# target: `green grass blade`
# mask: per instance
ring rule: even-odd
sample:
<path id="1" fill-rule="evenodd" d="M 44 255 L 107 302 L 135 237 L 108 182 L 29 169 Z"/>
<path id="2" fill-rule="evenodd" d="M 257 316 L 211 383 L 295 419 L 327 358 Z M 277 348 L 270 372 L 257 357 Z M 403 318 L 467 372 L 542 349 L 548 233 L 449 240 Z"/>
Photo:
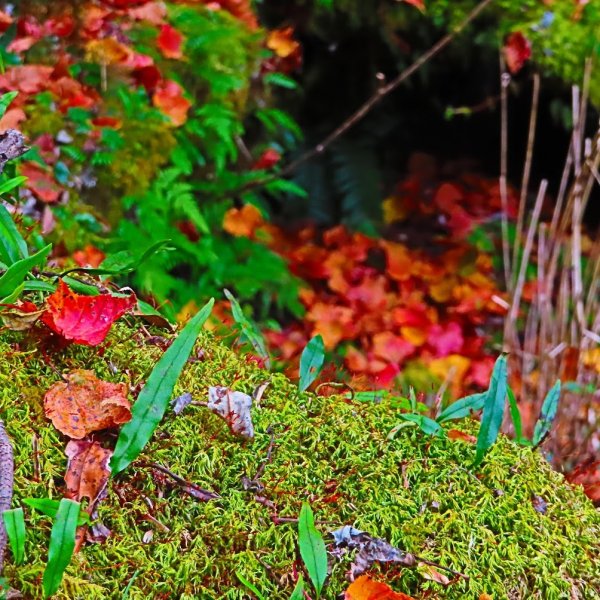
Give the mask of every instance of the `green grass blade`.
<path id="1" fill-rule="evenodd" d="M 321 593 L 327 574 L 327 569 L 328 565 L 326 547 L 322 536 L 315 527 L 313 512 L 308 504 L 304 503 L 299 516 L 298 526 L 300 555 L 306 567 L 308 574 L 315 589 L 317 598 L 320 598 Z"/>
<path id="2" fill-rule="evenodd" d="M 18 91 L 12 91 L 2 94 L 0 97 L 0 117 L 2 117 L 6 112 L 9 106 L 16 97 L 18 95 Z"/>
<path id="3" fill-rule="evenodd" d="M 19 260 L 28 257 L 28 252 L 27 245 L 24 239 L 18 230 L 10 214 L 6 208 L 0 204 L 0 261 L 8 265 L 11 265 Z"/>
<path id="4" fill-rule="evenodd" d="M 305 597 L 304 592 L 305 588 L 303 579 L 302 574 L 300 574 L 296 585 L 290 597 L 290 600 L 304 600 Z"/>
<path id="5" fill-rule="evenodd" d="M 544 400 L 541 410 L 540 416 L 535 426 L 533 437 L 533 446 L 536 447 L 540 445 L 551 430 L 553 422 L 556 416 L 560 397 L 561 387 L 561 383 L 558 379 L 550 390 Z"/>
<path id="6" fill-rule="evenodd" d="M 23 503 L 37 511 L 53 519 L 56 517 L 60 504 L 59 500 L 48 498 L 23 498 Z M 90 522 L 90 517 L 88 513 L 84 512 L 80 512 L 78 524 L 79 526 Z"/>
<path id="7" fill-rule="evenodd" d="M 236 575 L 242 584 L 252 592 L 256 596 L 257 600 L 266 600 L 266 597 L 257 589 L 258 588 L 238 572 L 236 572 Z"/>
<path id="8" fill-rule="evenodd" d="M 17 176 L 9 179 L 0 184 L 0 196 L 7 193 L 27 181 L 27 176 Z"/>
<path id="9" fill-rule="evenodd" d="M 490 386 L 486 394 L 480 428 L 477 441 L 474 466 L 480 465 L 485 455 L 489 449 L 495 442 L 499 433 L 502 423 L 506 406 L 507 384 L 507 360 L 506 356 L 502 355 L 496 361 L 492 374 Z"/>
<path id="10" fill-rule="evenodd" d="M 23 563 L 24 559 L 24 550 L 26 533 L 23 509 L 19 507 L 14 509 L 6 510 L 2 515 L 7 534 L 14 559 L 15 564 L 19 565 Z"/>
<path id="11" fill-rule="evenodd" d="M 48 555 L 48 562 L 43 575 L 43 589 L 45 598 L 52 596 L 59 588 L 65 570 L 70 563 L 75 546 L 75 538 L 79 515 L 80 503 L 65 498 L 60 501 L 59 508 L 52 527 Z"/>
<path id="12" fill-rule="evenodd" d="M 446 421 L 464 418 L 469 416 L 474 412 L 481 410 L 483 407 L 487 393 L 483 392 L 464 397 L 453 402 L 442 411 L 436 419 L 438 423 L 442 423 Z"/>
<path id="13" fill-rule="evenodd" d="M 126 468 L 140 453 L 150 438 L 164 415 L 177 380 L 187 361 L 198 336 L 214 305 L 214 299 L 211 299 L 185 326 L 171 345 L 157 363 L 133 406 L 131 420 L 123 426 L 118 437 L 114 453 L 110 464 L 113 474 L 117 474 Z"/>
<path id="14" fill-rule="evenodd" d="M 425 433 L 429 435 L 441 436 L 445 433 L 440 424 L 427 416 L 413 413 L 407 413 L 398 415 L 402 420 L 414 423 Z"/>
<path id="15" fill-rule="evenodd" d="M 23 283 L 26 277 L 30 272 L 32 268 L 46 262 L 46 259 L 52 248 L 52 244 L 50 244 L 33 255 L 19 260 L 11 265 L 0 278 L 0 298 L 8 296 Z"/>
<path id="16" fill-rule="evenodd" d="M 300 371 L 299 388 L 301 392 L 305 391 L 313 383 L 320 373 L 324 363 L 325 351 L 323 338 L 320 334 L 311 339 L 303 350 L 300 361 Z"/>
<path id="17" fill-rule="evenodd" d="M 523 437 L 522 430 L 522 421 L 516 398 L 513 391 L 510 387 L 507 387 L 507 392 L 509 403 L 509 408 L 512 422 L 514 427 L 515 435 L 515 439 L 517 443 L 522 444 L 528 443 Z"/>
<path id="18" fill-rule="evenodd" d="M 264 359 L 265 365 L 270 370 L 270 358 L 263 338 L 256 325 L 246 317 L 240 305 L 237 300 L 229 290 L 225 289 L 224 293 L 230 303 L 231 307 L 232 315 L 237 324 L 240 325 L 242 335 L 248 340 L 260 357 Z"/>

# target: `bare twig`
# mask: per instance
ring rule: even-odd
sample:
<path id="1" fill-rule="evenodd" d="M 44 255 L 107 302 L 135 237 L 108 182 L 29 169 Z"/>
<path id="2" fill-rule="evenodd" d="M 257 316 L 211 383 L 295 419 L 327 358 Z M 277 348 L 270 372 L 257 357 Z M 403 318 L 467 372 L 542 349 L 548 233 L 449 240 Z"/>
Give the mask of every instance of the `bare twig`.
<path id="1" fill-rule="evenodd" d="M 491 4 L 494 0 L 483 0 L 466 15 L 464 19 L 389 83 L 378 88 L 372 96 L 322 141 L 284 167 L 280 171 L 273 173 L 262 179 L 249 182 L 233 193 L 235 195 L 266 185 L 279 178 L 284 177 L 292 173 L 301 165 L 317 156 L 321 155 L 339 138 L 360 121 L 385 97 L 396 89 L 424 65 L 449 45 L 461 31 L 471 23 L 487 6 Z"/>
<path id="2" fill-rule="evenodd" d="M 502 210 L 501 221 L 502 247 L 504 272 L 506 289 L 511 290 L 511 266 L 508 233 L 508 206 L 507 173 L 508 137 L 508 86 L 510 82 L 510 75 L 506 72 L 502 55 L 500 55 L 501 75 L 500 73 L 501 96 L 501 140 L 500 171 L 499 184 Z"/>

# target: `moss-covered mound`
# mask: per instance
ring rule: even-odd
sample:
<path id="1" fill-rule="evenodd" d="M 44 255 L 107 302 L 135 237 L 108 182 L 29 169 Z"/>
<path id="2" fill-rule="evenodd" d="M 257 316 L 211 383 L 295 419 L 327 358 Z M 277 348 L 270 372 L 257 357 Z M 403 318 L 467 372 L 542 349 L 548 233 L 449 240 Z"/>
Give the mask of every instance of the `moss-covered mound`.
<path id="1" fill-rule="evenodd" d="M 295 522 L 272 518 L 296 518 L 304 500 L 310 503 L 323 533 L 349 523 L 406 550 L 471 576 L 469 581 L 459 580 L 448 587 L 423 579 L 415 569 L 388 568 L 386 579 L 394 588 L 419 598 L 478 598 L 483 593 L 499 598 L 600 598 L 600 515 L 579 490 L 572 488 L 537 455 L 502 438 L 477 474 L 470 470 L 474 447 L 464 442 L 429 437 L 412 428 L 403 428 L 391 442 L 386 436 L 398 419 L 388 404 L 371 405 L 299 393 L 283 375 L 269 375 L 204 335 L 200 341 L 202 359 L 187 364 L 176 393 L 191 392 L 196 400 L 206 400 L 208 385 L 223 385 L 249 393 L 267 378 L 271 382 L 258 408 L 252 409 L 257 438 L 252 444 L 232 437 L 224 421 L 201 406 L 190 406 L 177 418 L 170 411 L 139 461 L 111 482 L 108 498 L 101 504 L 100 519 L 113 533 L 104 544 L 88 545 L 73 560 L 57 598 L 121 598 L 127 585 L 130 600 L 154 598 L 250 598 L 235 574 L 240 572 L 270 599 L 289 598 L 293 585 L 297 535 Z M 115 329 L 102 349 L 74 347 L 50 356 L 14 333 L 0 338 L 0 381 L 1 415 L 14 442 L 16 458 L 15 505 L 24 497 L 61 497 L 66 463 L 65 440 L 43 416 L 42 394 L 67 371 L 74 368 L 93 369 L 99 378 L 142 384 L 162 351 L 138 333 L 122 326 Z M 41 578 L 46 557 L 50 523 L 47 518 L 28 512 L 27 564 L 16 568 L 9 560 L 4 572 L 11 585 L 31 598 L 41 597 Z M 221 495 L 219 500 L 197 502 L 148 465 L 157 461 L 187 480 Z M 350 559 L 330 559 L 331 571 L 324 597 L 334 599 L 343 591 Z M 253 478 L 265 460 L 271 437 L 273 431 L 275 446 L 261 478 L 263 491 L 244 490 L 243 477 Z M 531 497 L 540 495 L 548 505 L 545 514 L 535 511 Z M 37 441 L 41 477 L 34 481 L 34 437 Z"/>

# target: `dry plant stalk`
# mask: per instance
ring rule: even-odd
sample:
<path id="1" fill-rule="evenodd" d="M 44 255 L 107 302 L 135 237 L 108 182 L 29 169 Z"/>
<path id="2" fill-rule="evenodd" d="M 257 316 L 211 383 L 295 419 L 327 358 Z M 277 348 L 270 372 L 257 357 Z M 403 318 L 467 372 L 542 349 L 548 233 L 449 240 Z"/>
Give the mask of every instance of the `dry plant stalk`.
<path id="1" fill-rule="evenodd" d="M 561 379 L 563 387 L 557 419 L 553 433 L 545 445 L 556 465 L 566 470 L 597 455 L 600 450 L 600 268 L 600 240 L 597 235 L 589 250 L 590 241 L 583 233 L 583 217 L 593 187 L 600 184 L 600 127 L 592 139 L 585 139 L 585 121 L 592 61 L 588 61 L 582 94 L 577 86 L 573 87 L 573 131 L 551 222 L 539 222 L 548 182 L 542 180 L 529 223 L 525 223 L 530 164 L 535 132 L 539 85 L 535 82 L 526 161 L 520 198 L 518 230 L 512 251 L 512 268 L 508 286 L 510 305 L 504 328 L 504 347 L 511 355 L 512 379 L 523 417 L 524 430 L 530 435 L 546 394 L 557 379 Z M 536 267 L 537 277 L 534 288 L 527 284 L 526 275 L 531 265 Z M 523 297 L 526 286 L 532 293 L 531 301 L 526 302 Z"/>

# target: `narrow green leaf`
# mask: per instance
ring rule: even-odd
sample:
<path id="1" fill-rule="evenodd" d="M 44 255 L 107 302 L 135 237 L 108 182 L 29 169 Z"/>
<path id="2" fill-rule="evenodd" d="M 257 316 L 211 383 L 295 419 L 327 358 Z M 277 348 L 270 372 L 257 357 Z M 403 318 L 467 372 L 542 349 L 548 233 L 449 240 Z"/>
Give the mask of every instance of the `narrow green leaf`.
<path id="1" fill-rule="evenodd" d="M 19 232 L 9 212 L 4 206 L 0 204 L 0 261 L 10 265 L 28 256 L 28 251 L 26 242 Z"/>
<path id="2" fill-rule="evenodd" d="M 0 195 L 5 194 L 19 186 L 27 180 L 27 176 L 17 176 L 7 180 L 0 185 Z"/>
<path id="3" fill-rule="evenodd" d="M 300 554 L 315 589 L 317 598 L 320 598 L 322 589 L 327 576 L 327 569 L 328 565 L 326 547 L 323 538 L 314 526 L 314 518 L 312 510 L 308 504 L 304 503 L 300 513 L 298 522 L 299 544 Z"/>
<path id="4" fill-rule="evenodd" d="M 317 335 L 310 340 L 302 352 L 299 371 L 300 371 L 299 388 L 301 392 L 305 391 L 313 383 L 320 373 L 324 363 L 325 351 L 323 339 L 321 335 Z"/>
<path id="5" fill-rule="evenodd" d="M 132 419 L 123 426 L 118 437 L 114 453 L 110 464 L 113 475 L 121 472 L 140 454 L 164 415 L 177 380 L 187 361 L 198 336 L 214 305 L 214 299 L 211 299 L 185 326 L 157 363 L 149 376 L 146 384 L 140 393 L 132 409 Z"/>
<path id="6" fill-rule="evenodd" d="M 56 517 L 59 508 L 60 502 L 59 500 L 47 498 L 23 498 L 23 503 L 37 511 L 53 519 Z M 78 525 L 79 526 L 90 523 L 90 517 L 88 513 L 84 512 L 80 512 L 79 516 Z"/>
<path id="7" fill-rule="evenodd" d="M 123 592 L 121 599 L 122 600 L 127 600 L 129 596 L 129 593 L 131 589 L 133 584 L 138 576 L 140 572 L 140 569 L 136 569 L 130 579 L 126 587 Z"/>
<path id="8" fill-rule="evenodd" d="M 442 423 L 451 420 L 464 418 L 469 416 L 474 412 L 481 410 L 483 407 L 487 393 L 483 392 L 464 397 L 453 402 L 442 411 L 436 419 L 438 423 Z"/>
<path id="9" fill-rule="evenodd" d="M 507 389 L 507 393 L 509 402 L 509 409 L 515 432 L 515 439 L 517 443 L 522 444 L 527 441 L 523 439 L 522 428 L 522 421 L 518 405 L 513 391 L 508 385 Z"/>
<path id="10" fill-rule="evenodd" d="M 274 72 L 266 74 L 263 78 L 264 81 L 272 85 L 276 85 L 288 89 L 297 89 L 298 85 L 295 80 L 281 73 L 276 73 Z"/>
<path id="11" fill-rule="evenodd" d="M 100 294 L 100 292 L 96 286 L 86 283 L 78 279 L 68 276 L 64 276 L 62 279 L 69 287 L 72 290 L 80 294 L 91 296 L 96 296 Z"/>
<path id="12" fill-rule="evenodd" d="M 65 570 L 70 563 L 75 546 L 75 538 L 80 508 L 80 504 L 72 500 L 63 498 L 60 503 L 51 531 L 47 565 L 43 575 L 43 581 L 44 597 L 47 598 L 56 593 L 60 585 Z"/>
<path id="13" fill-rule="evenodd" d="M 242 584 L 246 587 L 256 596 L 257 600 L 266 600 L 266 598 L 256 587 L 256 586 L 249 581 L 243 576 L 238 572 L 236 572 L 236 575 Z"/>
<path id="14" fill-rule="evenodd" d="M 424 415 L 412 413 L 406 413 L 398 415 L 402 420 L 415 423 L 423 432 L 429 435 L 442 436 L 445 432 L 438 422 Z"/>
<path id="15" fill-rule="evenodd" d="M 229 290 L 225 289 L 224 293 L 230 303 L 233 318 L 240 326 L 242 335 L 248 340 L 260 357 L 264 359 L 265 365 L 270 370 L 270 357 L 263 338 L 255 324 L 246 317 L 238 301 Z"/>
<path id="16" fill-rule="evenodd" d="M 4 297 L 9 295 L 18 287 L 23 283 L 26 277 L 30 272 L 33 267 L 45 263 L 46 259 L 52 248 L 51 243 L 44 248 L 33 255 L 19 260 L 11 265 L 0 278 L 0 297 Z"/>
<path id="17" fill-rule="evenodd" d="M 296 585 L 290 597 L 290 600 L 304 600 L 305 597 L 304 592 L 305 587 L 303 578 L 301 573 L 300 574 Z"/>
<path id="18" fill-rule="evenodd" d="M 2 94 L 0 97 L 0 117 L 2 117 L 6 112 L 9 106 L 18 94 L 16 90 Z"/>
<path id="19" fill-rule="evenodd" d="M 506 356 L 502 355 L 496 361 L 492 374 L 490 386 L 486 394 L 483 410 L 480 429 L 478 436 L 476 448 L 476 454 L 474 466 L 478 466 L 482 461 L 486 453 L 495 442 L 499 433 L 502 423 L 506 406 L 507 384 L 507 360 Z"/>
<path id="20" fill-rule="evenodd" d="M 539 446 L 551 430 L 553 422 L 556 416 L 560 397 L 561 387 L 561 383 L 558 379 L 545 398 L 541 409 L 540 416 L 535 426 L 533 437 L 533 446 L 535 447 Z"/>
<path id="21" fill-rule="evenodd" d="M 13 555 L 15 564 L 19 565 L 23 563 L 24 559 L 24 549 L 26 532 L 23 509 L 21 507 L 4 511 L 2 516 Z"/>

